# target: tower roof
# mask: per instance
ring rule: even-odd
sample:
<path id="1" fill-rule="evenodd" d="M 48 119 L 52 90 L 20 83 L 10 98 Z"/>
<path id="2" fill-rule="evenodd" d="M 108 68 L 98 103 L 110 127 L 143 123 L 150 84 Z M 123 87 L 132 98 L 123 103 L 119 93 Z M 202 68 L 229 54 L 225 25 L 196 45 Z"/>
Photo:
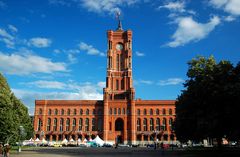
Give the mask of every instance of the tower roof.
<path id="1" fill-rule="evenodd" d="M 123 28 L 122 30 L 122 25 L 120 17 L 120 12 L 117 12 L 116 15 L 118 22 L 118 26 L 116 30 L 121 30 L 122 32 Z"/>

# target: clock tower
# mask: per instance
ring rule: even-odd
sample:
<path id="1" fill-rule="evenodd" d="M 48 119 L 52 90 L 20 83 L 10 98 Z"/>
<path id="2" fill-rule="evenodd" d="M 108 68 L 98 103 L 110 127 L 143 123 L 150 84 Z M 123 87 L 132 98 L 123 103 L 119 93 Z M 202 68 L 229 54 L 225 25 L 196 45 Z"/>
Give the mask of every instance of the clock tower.
<path id="1" fill-rule="evenodd" d="M 108 41 L 107 62 L 107 68 L 106 87 L 104 90 L 104 100 L 133 100 L 135 95 L 135 91 L 133 87 L 132 74 L 132 31 L 129 30 L 125 31 L 123 31 L 120 26 L 115 32 L 111 30 L 107 32 Z"/>
<path id="2" fill-rule="evenodd" d="M 111 118 L 109 114 L 110 109 L 116 107 L 116 104 L 124 110 L 126 109 L 126 118 L 129 120 L 124 121 L 124 130 L 128 130 L 128 133 L 124 133 L 124 141 L 135 141 L 135 99 L 135 90 L 133 86 L 132 71 L 132 31 L 128 30 L 124 31 L 122 27 L 120 19 L 119 18 L 118 25 L 116 31 L 111 30 L 107 31 L 107 41 L 108 45 L 107 56 L 107 65 L 106 84 L 106 88 L 103 89 L 104 101 L 104 141 L 108 141 L 110 135 L 108 133 L 111 128 L 109 122 Z M 116 134 L 113 136 L 117 136 Z M 119 126 L 114 126 L 117 127 Z"/>

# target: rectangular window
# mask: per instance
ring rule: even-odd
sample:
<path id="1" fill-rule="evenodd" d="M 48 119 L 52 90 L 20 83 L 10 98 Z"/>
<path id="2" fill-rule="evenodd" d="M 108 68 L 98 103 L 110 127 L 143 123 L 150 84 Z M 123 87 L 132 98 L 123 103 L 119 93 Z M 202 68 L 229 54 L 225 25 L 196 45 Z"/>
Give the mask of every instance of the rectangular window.
<path id="1" fill-rule="evenodd" d="M 119 82 L 120 81 L 116 80 L 116 90 L 119 90 Z"/>
<path id="2" fill-rule="evenodd" d="M 119 70 L 119 62 L 120 58 L 119 54 L 117 54 L 116 65 L 116 69 Z"/>
<path id="3" fill-rule="evenodd" d="M 79 121 L 79 131 L 83 130 L 82 129 L 82 118 L 80 118 Z"/>
<path id="4" fill-rule="evenodd" d="M 92 120 L 92 131 L 96 131 L 95 123 L 96 121 L 94 117 Z"/>

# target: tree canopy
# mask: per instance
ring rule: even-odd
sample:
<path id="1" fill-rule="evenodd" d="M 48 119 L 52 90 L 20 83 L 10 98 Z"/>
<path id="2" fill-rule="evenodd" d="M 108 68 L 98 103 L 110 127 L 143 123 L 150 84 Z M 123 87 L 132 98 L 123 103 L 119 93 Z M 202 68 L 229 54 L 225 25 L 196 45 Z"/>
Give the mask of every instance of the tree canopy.
<path id="1" fill-rule="evenodd" d="M 19 138 L 28 138 L 32 136 L 33 132 L 33 128 L 30 117 L 28 113 L 28 109 L 27 108 L 12 92 L 6 80 L 2 74 L 0 72 L 0 142 L 4 142 L 5 143 L 9 141 L 9 142 L 13 143 L 19 140 Z M 19 129 L 21 125 L 24 129 L 25 131 L 24 135 L 26 136 L 20 135 Z"/>
<path id="2" fill-rule="evenodd" d="M 240 106 L 240 63 L 234 67 L 233 64 L 228 61 L 220 61 L 218 64 L 212 55 L 208 58 L 198 56 L 200 57 L 195 58 L 188 62 L 189 68 L 187 74 L 188 78 L 184 85 L 185 89 L 178 98 L 176 102 L 176 132 L 177 136 L 180 141 L 193 140 L 200 140 L 208 137 L 211 138 L 219 138 L 226 137 L 235 140 L 239 139 L 240 135 L 240 127 L 238 124 L 239 117 L 238 117 Z"/>

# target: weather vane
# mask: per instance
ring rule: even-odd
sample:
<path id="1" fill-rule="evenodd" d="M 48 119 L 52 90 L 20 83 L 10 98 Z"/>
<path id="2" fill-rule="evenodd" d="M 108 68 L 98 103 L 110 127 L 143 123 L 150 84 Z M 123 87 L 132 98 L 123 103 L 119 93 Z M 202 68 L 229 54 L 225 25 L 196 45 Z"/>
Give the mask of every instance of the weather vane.
<path id="1" fill-rule="evenodd" d="M 118 21 L 118 26 L 117 30 L 123 30 L 122 27 L 120 16 L 120 14 L 121 14 L 119 10 L 117 11 L 116 12 L 116 18 Z"/>

